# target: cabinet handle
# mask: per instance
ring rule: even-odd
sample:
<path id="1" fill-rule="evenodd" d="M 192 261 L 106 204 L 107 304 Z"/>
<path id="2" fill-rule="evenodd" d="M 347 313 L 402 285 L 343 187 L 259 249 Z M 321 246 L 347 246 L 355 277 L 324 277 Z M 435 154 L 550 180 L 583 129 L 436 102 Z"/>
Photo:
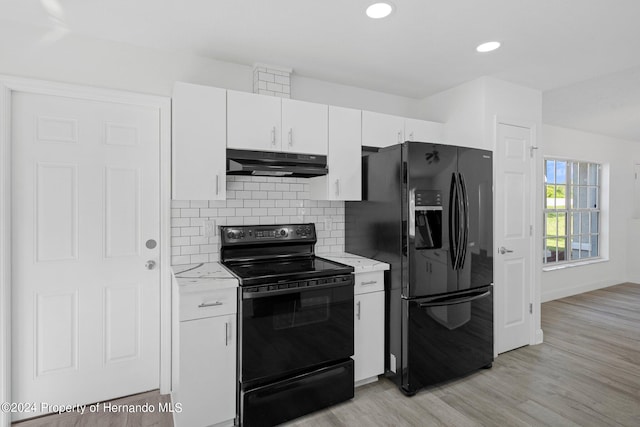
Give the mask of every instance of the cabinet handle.
<path id="1" fill-rule="evenodd" d="M 225 346 L 228 346 L 229 336 L 229 322 L 225 322 Z"/>
<path id="2" fill-rule="evenodd" d="M 210 303 L 202 303 L 198 305 L 198 308 L 203 308 L 217 306 L 223 305 L 223 302 L 217 301 L 216 302 Z"/>
<path id="3" fill-rule="evenodd" d="M 402 143 L 402 132 L 400 131 L 398 131 L 398 143 Z"/>
<path id="4" fill-rule="evenodd" d="M 338 179 L 336 179 L 336 196 L 339 196 L 340 194 L 340 180 Z"/>
<path id="5" fill-rule="evenodd" d="M 219 174 L 217 174 L 216 177 L 216 189 L 215 194 L 218 195 L 219 195 Z"/>
<path id="6" fill-rule="evenodd" d="M 414 134 L 412 131 L 409 135 L 409 138 L 412 142 L 414 139 Z"/>
<path id="7" fill-rule="evenodd" d="M 274 147 L 276 144 L 276 128 L 277 127 L 273 126 L 271 132 L 271 142 Z"/>
<path id="8" fill-rule="evenodd" d="M 291 129 L 290 127 L 288 134 L 288 142 L 290 147 L 293 146 L 292 127 Z"/>
<path id="9" fill-rule="evenodd" d="M 357 303 L 357 319 L 360 320 L 361 318 L 361 303 L 359 300 Z"/>
<path id="10" fill-rule="evenodd" d="M 376 284 L 378 282 L 375 280 L 370 280 L 372 281 L 362 282 L 360 284 L 361 286 L 372 285 L 372 284 Z"/>

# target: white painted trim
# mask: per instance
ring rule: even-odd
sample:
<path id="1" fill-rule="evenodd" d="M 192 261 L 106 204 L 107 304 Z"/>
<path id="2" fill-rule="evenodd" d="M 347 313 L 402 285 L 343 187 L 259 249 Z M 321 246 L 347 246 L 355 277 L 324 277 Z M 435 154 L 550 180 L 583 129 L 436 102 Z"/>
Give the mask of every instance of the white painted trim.
<path id="1" fill-rule="evenodd" d="M 11 297 L 11 204 L 11 155 L 10 132 L 10 88 L 0 80 L 0 219 L 0 402 L 11 402 Z M 9 427 L 11 420 L 10 413 L 0 411 L 0 427 Z"/>
<path id="2" fill-rule="evenodd" d="M 540 222 L 538 212 L 542 202 L 542 197 L 538 196 L 538 188 L 540 156 L 537 149 L 538 145 L 537 134 L 538 125 L 534 122 L 516 118 L 496 115 L 494 118 L 494 130 L 493 140 L 495 153 L 497 150 L 497 144 L 498 126 L 502 124 L 524 128 L 529 130 L 532 147 L 537 148 L 533 150 L 533 159 L 531 163 L 531 169 L 530 194 L 534 195 L 531 200 L 530 207 L 530 216 L 533 229 L 530 245 L 531 256 L 530 263 L 530 279 L 531 283 L 529 300 L 533 307 L 533 315 L 530 323 L 529 340 L 530 345 L 538 344 L 542 342 L 543 332 L 541 328 L 541 291 L 540 268 L 541 261 L 536 254 L 541 250 L 537 237 L 541 232 L 539 229 Z M 495 309 L 503 309 L 494 304 Z M 494 226 L 494 234 L 497 232 Z M 496 211 L 494 203 L 494 212 Z M 494 243 L 496 240 L 494 235 Z"/>
<path id="3" fill-rule="evenodd" d="M 28 79 L 12 76 L 0 75 L 0 188 L 2 192 L 0 198 L 0 300 L 2 314 L 0 318 L 0 376 L 2 380 L 0 387 L 0 402 L 11 402 L 11 267 L 11 188 L 10 151 L 11 95 L 13 91 L 68 97 L 107 102 L 113 102 L 158 108 L 160 116 L 160 234 L 160 358 L 159 387 L 161 393 L 169 393 L 171 386 L 171 320 L 170 241 L 171 143 L 171 105 L 170 98 L 159 96 Z M 8 427 L 10 423 L 10 414 L 0 412 L 0 427 Z"/>

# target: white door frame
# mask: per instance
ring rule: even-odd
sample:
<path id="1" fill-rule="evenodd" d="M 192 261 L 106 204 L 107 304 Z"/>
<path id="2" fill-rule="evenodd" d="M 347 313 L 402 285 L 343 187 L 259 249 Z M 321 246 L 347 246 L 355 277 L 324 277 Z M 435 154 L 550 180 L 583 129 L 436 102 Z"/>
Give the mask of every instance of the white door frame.
<path id="1" fill-rule="evenodd" d="M 11 237 L 11 125 L 12 92 L 24 92 L 37 94 L 70 97 L 89 100 L 120 103 L 158 108 L 160 116 L 160 187 L 160 364 L 160 392 L 164 394 L 169 393 L 171 388 L 171 309 L 170 248 L 171 122 L 171 99 L 165 97 L 36 80 L 0 75 L 0 313 L 0 380 L 0 402 L 11 402 Z M 11 414 L 0 411 L 0 427 L 10 426 Z"/>
<path id="2" fill-rule="evenodd" d="M 494 152 L 497 152 L 498 136 L 498 128 L 499 124 L 509 125 L 529 129 L 532 147 L 532 165 L 530 185 L 530 192 L 532 196 L 530 206 L 530 216 L 533 228 L 530 246 L 531 253 L 530 266 L 530 275 L 529 279 L 532 285 L 530 289 L 530 300 L 533 305 L 533 316 L 530 323 L 529 340 L 529 345 L 540 344 L 543 340 L 543 332 L 541 328 L 541 308 L 540 257 L 536 255 L 541 253 L 541 245 L 537 236 L 541 235 L 540 224 L 542 218 L 539 214 L 542 201 L 541 192 L 538 185 L 539 175 L 541 169 L 540 158 L 537 152 L 538 145 L 537 140 L 538 126 L 535 122 L 497 115 L 494 118 L 493 140 L 494 144 Z M 494 313 L 503 314 L 503 308 L 494 302 Z M 494 321 L 494 334 L 498 333 L 496 324 Z M 494 351 L 494 356 L 498 356 L 497 347 Z M 494 233 L 498 229 L 494 223 Z M 500 177 L 494 176 L 494 182 Z M 494 234 L 494 244 L 497 240 Z M 493 210 L 496 212 L 496 205 Z M 494 175 L 496 169 L 494 166 Z"/>

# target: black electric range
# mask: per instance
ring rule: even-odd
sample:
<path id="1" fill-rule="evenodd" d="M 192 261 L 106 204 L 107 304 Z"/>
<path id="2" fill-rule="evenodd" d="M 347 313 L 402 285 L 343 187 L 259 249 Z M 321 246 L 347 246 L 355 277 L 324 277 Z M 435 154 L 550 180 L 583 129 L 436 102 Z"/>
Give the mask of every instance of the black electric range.
<path id="1" fill-rule="evenodd" d="M 221 226 L 221 263 L 240 281 L 238 308 L 238 394 L 240 424 L 244 426 L 272 426 L 348 399 L 353 398 L 353 332 L 354 322 L 353 267 L 315 256 L 316 232 L 314 224 L 287 224 L 287 225 L 233 226 Z"/>

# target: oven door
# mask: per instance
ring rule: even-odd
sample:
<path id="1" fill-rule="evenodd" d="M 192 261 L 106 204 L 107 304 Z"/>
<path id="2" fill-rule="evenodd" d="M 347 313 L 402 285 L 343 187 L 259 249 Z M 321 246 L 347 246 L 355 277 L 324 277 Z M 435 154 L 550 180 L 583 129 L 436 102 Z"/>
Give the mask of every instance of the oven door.
<path id="1" fill-rule="evenodd" d="M 313 367 L 349 358 L 354 354 L 354 305 L 353 280 L 351 276 L 348 280 L 333 284 L 256 292 L 249 289 L 243 289 L 239 318 L 241 338 L 239 343 L 240 379 L 244 389 L 250 381 L 273 380 Z"/>

